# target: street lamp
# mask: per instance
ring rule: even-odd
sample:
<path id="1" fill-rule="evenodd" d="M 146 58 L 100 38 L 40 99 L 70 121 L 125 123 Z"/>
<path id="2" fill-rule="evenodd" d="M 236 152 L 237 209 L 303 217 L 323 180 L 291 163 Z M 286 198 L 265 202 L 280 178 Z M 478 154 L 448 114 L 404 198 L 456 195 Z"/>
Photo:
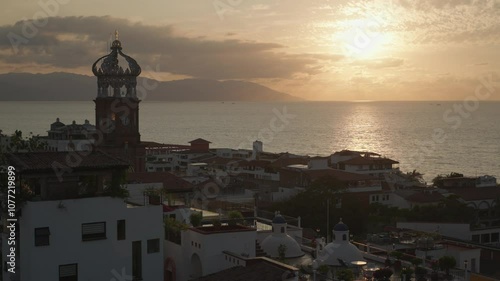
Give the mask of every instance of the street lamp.
<path id="1" fill-rule="evenodd" d="M 465 260 L 464 263 L 464 271 L 465 269 L 464 274 L 464 278 L 466 281 L 468 280 L 467 275 L 468 260 Z"/>
<path id="2" fill-rule="evenodd" d="M 316 261 L 318 260 L 313 260 L 312 264 L 313 272 L 313 281 L 316 281 L 316 273 L 319 266 L 318 262 Z"/>

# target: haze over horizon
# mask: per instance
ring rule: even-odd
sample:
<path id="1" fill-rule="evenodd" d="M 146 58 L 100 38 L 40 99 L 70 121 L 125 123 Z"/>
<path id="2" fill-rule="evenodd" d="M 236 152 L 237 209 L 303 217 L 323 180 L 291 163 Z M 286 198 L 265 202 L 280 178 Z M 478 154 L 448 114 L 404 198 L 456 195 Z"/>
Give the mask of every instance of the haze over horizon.
<path id="1" fill-rule="evenodd" d="M 117 1 L 26 0 L 4 2 L 0 22 L 0 74 L 15 72 L 40 73 L 64 72 L 91 75 L 90 67 L 96 59 L 108 53 L 107 47 L 111 34 L 117 29 L 125 52 L 136 59 L 143 68 L 142 76 L 164 81 L 191 78 L 250 81 L 308 100 L 331 100 L 340 101 L 363 100 L 462 100 L 474 96 L 476 88 L 486 79 L 493 86 L 500 86 L 500 0 L 420 0 L 346 1 L 315 0 L 306 2 L 275 0 L 266 1 L 236 0 L 173 1 L 146 0 L 128 3 Z M 487 100 L 500 100 L 500 91 L 495 91 Z"/>

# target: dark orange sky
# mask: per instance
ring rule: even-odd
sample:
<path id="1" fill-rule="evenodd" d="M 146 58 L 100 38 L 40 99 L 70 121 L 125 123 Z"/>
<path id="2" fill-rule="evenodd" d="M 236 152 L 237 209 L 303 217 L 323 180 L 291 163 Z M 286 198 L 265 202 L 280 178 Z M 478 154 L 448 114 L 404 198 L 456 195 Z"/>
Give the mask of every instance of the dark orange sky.
<path id="1" fill-rule="evenodd" d="M 196 0 L 182 1 L 162 0 L 124 1 L 26 0 L 3 2 L 0 23 L 0 72 L 47 72 L 62 71 L 91 75 L 90 66 L 96 58 L 104 54 L 110 34 L 117 28 L 126 52 L 136 58 L 146 70 L 145 75 L 163 80 L 191 77 L 224 80 L 232 79 L 253 81 L 290 94 L 312 100 L 459 100 L 472 96 L 486 75 L 493 85 L 499 86 L 500 76 L 500 0 L 438 0 L 326 1 L 272 0 L 264 1 L 242 0 Z M 493 93 L 489 99 L 500 99 L 500 90 Z"/>

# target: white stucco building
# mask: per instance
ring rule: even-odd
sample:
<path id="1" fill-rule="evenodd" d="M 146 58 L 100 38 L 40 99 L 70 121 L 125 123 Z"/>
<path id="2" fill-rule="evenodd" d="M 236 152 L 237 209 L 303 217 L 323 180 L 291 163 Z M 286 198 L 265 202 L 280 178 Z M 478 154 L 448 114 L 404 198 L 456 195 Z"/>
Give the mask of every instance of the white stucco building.
<path id="1" fill-rule="evenodd" d="M 179 232 L 180 239 L 173 239 L 165 240 L 164 250 L 166 254 L 165 272 L 167 281 L 179 281 L 188 280 L 211 274 L 240 264 L 237 258 L 228 259 L 228 255 L 223 252 L 228 251 L 238 254 L 243 258 L 250 257 L 255 257 L 256 229 L 237 225 L 233 226 L 224 225 L 219 227 L 210 226 L 198 227 L 193 227 Z"/>
<path id="2" fill-rule="evenodd" d="M 115 274 L 140 277 L 144 280 L 158 280 L 163 274 L 163 238 L 162 211 L 161 206 L 155 206 L 151 205 L 142 207 L 127 205 L 121 198 L 101 197 L 50 201 L 27 202 L 22 211 L 22 216 L 18 219 L 21 229 L 19 237 L 20 243 L 19 264 L 20 275 L 18 280 L 79 280 L 83 281 L 116 279 Z M 9 276 L 4 272 L 4 280 L 11 280 Z M 74 279 L 60 279 L 64 277 L 71 277 Z"/>
<path id="3" fill-rule="evenodd" d="M 38 152 L 36 153 L 19 153 L 6 155 L 9 163 L 16 168 L 16 184 L 19 194 L 23 189 L 24 199 L 17 201 L 16 219 L 17 219 L 15 256 L 16 274 L 3 270 L 3 280 L 25 281 L 42 280 L 84 281 L 103 280 L 133 280 L 154 281 L 162 279 L 164 258 L 163 247 L 164 228 L 162 206 L 132 204 L 126 203 L 120 185 L 114 185 L 128 167 L 128 163 L 100 152 L 93 152 L 82 158 L 78 166 L 67 167 L 68 152 Z M 2 237 L 2 259 L 7 256 L 8 247 L 6 238 L 9 233 L 4 230 Z M 65 171 L 56 172 L 51 168 L 55 162 Z"/>
<path id="4" fill-rule="evenodd" d="M 48 137 L 46 138 L 47 146 L 47 150 L 52 151 L 68 151 L 72 150 L 77 151 L 91 151 L 94 143 L 94 134 L 96 133 L 96 129 L 94 125 L 90 124 L 89 120 L 85 120 L 83 124 L 77 124 L 74 120 L 70 125 L 66 125 L 57 118 L 55 122 L 50 125 L 50 130 L 48 130 Z"/>

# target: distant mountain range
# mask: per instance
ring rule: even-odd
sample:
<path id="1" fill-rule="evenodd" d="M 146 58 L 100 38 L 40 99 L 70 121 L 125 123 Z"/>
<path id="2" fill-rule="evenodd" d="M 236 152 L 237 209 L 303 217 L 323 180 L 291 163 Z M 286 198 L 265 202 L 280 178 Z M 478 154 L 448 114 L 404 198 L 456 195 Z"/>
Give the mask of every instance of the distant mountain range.
<path id="1" fill-rule="evenodd" d="M 283 93 L 255 83 L 235 80 L 223 81 L 200 79 L 189 79 L 161 82 L 139 77 L 138 85 L 156 85 L 153 90 L 147 91 L 147 100 L 156 101 L 300 101 L 300 98 Z M 66 73 L 36 74 L 22 73 L 10 73 L 8 74 L 0 74 L 0 101 L 88 101 L 95 98 L 97 91 L 97 78 L 89 76 Z"/>

